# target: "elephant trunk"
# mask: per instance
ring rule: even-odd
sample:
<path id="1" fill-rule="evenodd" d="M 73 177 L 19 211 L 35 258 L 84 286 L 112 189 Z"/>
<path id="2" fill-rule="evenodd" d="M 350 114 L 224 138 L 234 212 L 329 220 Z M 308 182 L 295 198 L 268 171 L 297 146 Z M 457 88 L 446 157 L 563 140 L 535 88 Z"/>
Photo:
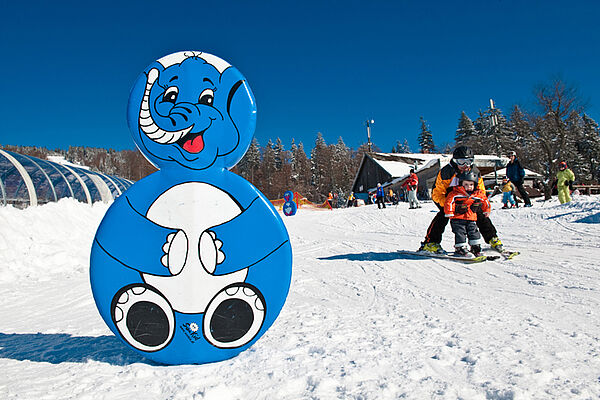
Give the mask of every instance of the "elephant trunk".
<path id="1" fill-rule="evenodd" d="M 143 95 L 139 116 L 139 125 L 142 131 L 152 140 L 161 144 L 171 144 L 176 142 L 185 135 L 192 129 L 193 125 L 185 129 L 174 131 L 166 131 L 157 126 L 152 117 L 150 110 L 150 100 L 149 102 L 151 88 L 159 76 L 159 72 L 155 67 L 148 72 L 144 96 Z"/>

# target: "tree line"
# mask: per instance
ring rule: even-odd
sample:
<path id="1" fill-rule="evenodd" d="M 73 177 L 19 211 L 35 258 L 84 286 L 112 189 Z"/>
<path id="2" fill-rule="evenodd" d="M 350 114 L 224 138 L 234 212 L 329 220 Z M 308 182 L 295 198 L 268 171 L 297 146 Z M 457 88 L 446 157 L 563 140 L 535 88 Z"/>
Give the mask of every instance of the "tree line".
<path id="1" fill-rule="evenodd" d="M 526 110 L 518 105 L 513 105 L 507 117 L 492 102 L 487 109 L 479 111 L 475 120 L 470 119 L 463 110 L 456 130 L 454 147 L 460 145 L 469 145 L 476 154 L 506 155 L 509 151 L 515 151 L 522 165 L 526 168 L 542 174 L 544 178 L 545 193 L 549 194 L 560 162 L 564 160 L 575 173 L 578 183 L 595 184 L 600 183 L 600 132 L 598 124 L 585 112 L 586 102 L 582 100 L 576 88 L 558 78 L 549 82 L 538 85 L 533 89 L 534 100 L 532 109 Z M 436 152 L 431 132 L 425 120 L 421 119 L 421 132 L 418 139 L 422 152 Z M 449 152 L 447 147 L 441 152 Z"/>
<path id="2" fill-rule="evenodd" d="M 453 143 L 436 148 L 431 130 L 425 119 L 421 117 L 417 139 L 422 153 L 450 153 L 457 145 L 468 145 L 478 154 L 506 155 L 510 151 L 515 151 L 524 167 L 544 175 L 545 192 L 549 193 L 560 161 L 566 161 L 576 174 L 578 183 L 598 183 L 600 179 L 600 132 L 598 124 L 585 112 L 585 106 L 576 89 L 558 79 L 534 88 L 535 104 L 533 110 L 526 110 L 515 104 L 507 117 L 492 103 L 487 109 L 478 111 L 477 117 L 473 120 L 463 111 L 460 116 Z M 355 150 L 346 146 L 341 136 L 335 144 L 327 144 L 321 133 L 317 133 L 313 148 L 307 153 L 303 144 L 292 141 L 290 149 L 286 150 L 280 138 L 270 140 L 263 146 L 254 138 L 246 154 L 232 170 L 252 183 L 270 199 L 282 198 L 284 192 L 288 190 L 297 191 L 312 201 L 319 203 L 325 201 L 329 192 L 337 193 L 342 199 L 348 196 L 364 153 L 368 151 L 368 144 L 363 144 Z M 67 150 L 58 149 L 52 150 L 40 147 L 3 146 L 8 150 L 43 158 L 50 154 L 62 155 L 70 162 L 88 166 L 94 170 L 136 181 L 157 170 L 136 150 L 120 150 L 70 146 Z M 391 151 L 397 153 L 411 153 L 408 141 L 405 137 L 401 143 L 399 139 Z M 374 146 L 373 151 L 380 152 L 378 147 Z"/>
<path id="3" fill-rule="evenodd" d="M 342 197 L 347 197 L 351 188 L 355 174 L 363 155 L 367 148 L 366 144 L 359 147 L 356 151 L 346 146 L 341 136 L 335 144 L 327 144 L 320 132 L 308 157 L 302 143 L 297 144 L 292 140 L 291 148 L 287 151 L 279 137 L 274 144 L 271 140 L 262 148 L 255 138 L 244 157 L 232 170 L 251 182 L 270 199 L 282 198 L 285 191 L 290 190 L 298 192 L 314 202 L 321 203 L 325 201 L 329 192 L 335 192 Z M 92 170 L 136 181 L 157 170 L 138 150 L 120 150 L 75 146 L 70 146 L 66 149 L 49 149 L 44 147 L 0 145 L 1 148 L 18 153 L 46 159 L 51 155 L 63 156 L 68 162 L 89 167 Z"/>
<path id="4" fill-rule="evenodd" d="M 252 142 L 246 154 L 233 170 L 252 183 L 270 199 L 282 198 L 285 191 L 290 190 L 298 192 L 314 202 L 319 203 L 325 202 L 329 192 L 336 193 L 342 198 L 346 198 L 349 194 L 357 170 L 364 154 L 367 150 L 367 144 L 363 144 L 356 150 L 349 148 L 340 136 L 336 144 L 327 144 L 319 131 L 309 157 L 306 152 L 302 143 L 296 144 L 293 139 L 289 150 L 285 150 L 281 140 L 277 138 L 274 144 L 271 140 L 262 148 L 255 137 Z"/>

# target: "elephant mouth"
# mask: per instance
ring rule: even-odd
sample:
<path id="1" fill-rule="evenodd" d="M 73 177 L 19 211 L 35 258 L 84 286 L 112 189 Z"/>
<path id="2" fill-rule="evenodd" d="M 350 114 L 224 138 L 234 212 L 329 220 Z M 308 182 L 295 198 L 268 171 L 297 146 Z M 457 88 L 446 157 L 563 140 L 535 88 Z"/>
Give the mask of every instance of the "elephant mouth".
<path id="1" fill-rule="evenodd" d="M 183 148 L 186 152 L 195 154 L 199 153 L 203 150 L 204 146 L 204 142 L 203 135 L 206 130 L 202 130 L 204 131 L 194 133 L 194 132 L 188 133 L 181 138 L 176 142 L 179 146 Z"/>

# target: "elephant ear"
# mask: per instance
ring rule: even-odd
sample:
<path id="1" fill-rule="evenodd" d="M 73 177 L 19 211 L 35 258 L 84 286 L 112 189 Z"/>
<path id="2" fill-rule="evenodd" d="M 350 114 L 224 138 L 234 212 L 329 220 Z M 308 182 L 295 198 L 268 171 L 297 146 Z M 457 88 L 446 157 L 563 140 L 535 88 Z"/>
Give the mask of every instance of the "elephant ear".
<path id="1" fill-rule="evenodd" d="M 254 97 L 250 88 L 243 76 L 234 68 L 228 68 L 223 74 L 222 81 L 226 86 L 230 88 L 227 101 L 227 114 L 236 130 L 238 135 L 237 146 L 227 152 L 221 154 L 224 165 L 224 167 L 230 169 L 234 167 L 244 155 L 250 146 L 254 134 L 256 123 L 256 105 Z"/>

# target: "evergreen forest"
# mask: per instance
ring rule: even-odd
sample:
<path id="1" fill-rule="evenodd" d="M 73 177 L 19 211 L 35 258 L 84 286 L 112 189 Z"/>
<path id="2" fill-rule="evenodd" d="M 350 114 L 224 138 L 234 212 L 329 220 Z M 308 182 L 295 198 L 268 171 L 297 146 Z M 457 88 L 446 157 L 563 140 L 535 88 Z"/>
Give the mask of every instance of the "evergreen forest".
<path id="1" fill-rule="evenodd" d="M 453 148 L 459 145 L 469 145 L 476 154 L 505 155 L 510 151 L 515 151 L 523 167 L 544 175 L 544 186 L 549 194 L 560 161 L 566 161 L 577 177 L 576 183 L 595 184 L 600 183 L 600 126 L 586 112 L 586 102 L 582 100 L 577 90 L 560 79 L 556 79 L 535 87 L 533 106 L 528 109 L 514 104 L 506 114 L 491 102 L 487 108 L 479 110 L 473 120 L 464 111 L 460 113 L 453 143 L 438 147 L 434 143 L 435 136 L 424 117 L 420 116 L 420 130 L 414 133 L 420 147 L 416 152 L 427 153 L 451 153 Z M 335 144 L 327 144 L 321 133 L 317 133 L 313 148 L 307 151 L 302 143 L 292 142 L 288 150 L 279 138 L 261 145 L 257 140 L 253 140 L 244 158 L 232 170 L 251 182 L 270 199 L 282 198 L 284 191 L 295 190 L 317 204 L 325 201 L 329 192 L 337 193 L 342 198 L 347 198 L 364 153 L 369 150 L 366 143 L 356 149 L 348 148 L 341 136 Z M 66 149 L 48 149 L 40 147 L 12 146 L 6 145 L 0 147 L 17 152 L 43 158 L 50 154 L 61 155 L 71 162 L 87 166 L 103 173 L 120 176 L 135 181 L 157 170 L 138 151 L 105 149 L 73 146 Z M 406 137 L 397 139 L 397 144 L 391 149 L 391 153 L 411 153 L 408 141 Z M 375 145 L 372 151 L 381 152 Z"/>

